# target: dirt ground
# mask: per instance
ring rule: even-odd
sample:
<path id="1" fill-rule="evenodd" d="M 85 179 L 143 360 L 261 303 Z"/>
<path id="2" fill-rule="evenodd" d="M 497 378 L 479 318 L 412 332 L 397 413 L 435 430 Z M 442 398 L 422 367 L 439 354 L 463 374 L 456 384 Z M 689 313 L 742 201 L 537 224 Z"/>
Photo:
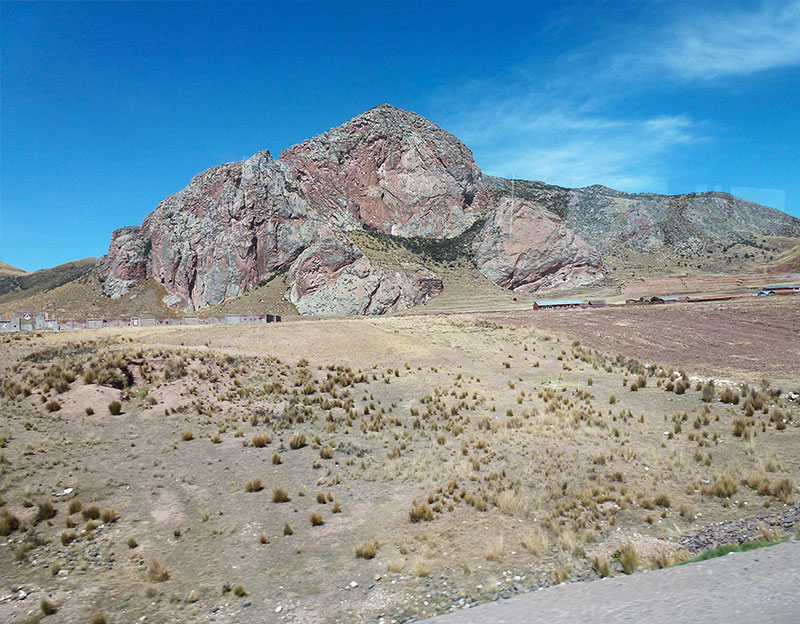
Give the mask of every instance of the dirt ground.
<path id="1" fill-rule="evenodd" d="M 24 622 L 55 607 L 42 621 L 83 622 L 100 612 L 106 621 L 309 622 L 410 621 L 566 580 L 580 580 L 623 572 L 622 552 L 627 544 L 639 553 L 637 568 L 660 567 L 683 557 L 676 538 L 712 523 L 765 513 L 796 502 L 800 470 L 800 405 L 765 388 L 730 386 L 738 402 L 722 403 L 723 383 L 706 395 L 692 385 L 676 393 L 683 379 L 668 367 L 671 351 L 653 350 L 660 368 L 643 366 L 651 341 L 672 331 L 692 336 L 705 358 L 681 361 L 679 344 L 669 347 L 690 376 L 705 367 L 726 371 L 740 344 L 727 337 L 711 355 L 700 332 L 701 309 L 663 308 L 629 309 L 628 326 L 617 311 L 566 313 L 426 316 L 308 321 L 241 327 L 210 326 L 47 333 L 1 337 L 0 458 L 0 622 Z M 706 308 L 725 337 L 784 331 L 783 348 L 796 349 L 796 317 L 778 302 L 765 306 L 758 324 L 740 307 Z M 755 358 L 746 377 L 777 376 L 774 360 Z M 789 355 L 781 378 L 796 384 L 800 377 Z M 595 345 L 588 339 L 598 318 L 608 319 Z M 651 332 L 638 342 L 637 324 Z"/>
<path id="2" fill-rule="evenodd" d="M 685 369 L 695 374 L 758 382 L 764 377 L 790 391 L 800 387 L 800 296 L 778 296 L 731 301 L 683 304 L 679 303 L 658 305 L 613 307 L 501 314 L 489 316 L 499 322 L 523 324 L 564 333 L 605 352 L 620 353 L 646 361 Z"/>

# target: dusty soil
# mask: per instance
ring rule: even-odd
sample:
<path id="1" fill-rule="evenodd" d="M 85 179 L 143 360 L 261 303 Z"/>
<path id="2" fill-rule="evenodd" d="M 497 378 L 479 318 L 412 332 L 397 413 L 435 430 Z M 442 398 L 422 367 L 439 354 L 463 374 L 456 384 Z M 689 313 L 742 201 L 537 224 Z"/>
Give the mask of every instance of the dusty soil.
<path id="1" fill-rule="evenodd" d="M 645 361 L 684 369 L 694 374 L 757 382 L 764 378 L 786 390 L 795 390 L 800 384 L 800 296 L 776 296 L 735 301 L 684 304 L 678 303 L 658 305 L 613 307 L 500 314 L 489 317 L 499 321 L 563 332 L 607 353 L 619 353 Z"/>
<path id="2" fill-rule="evenodd" d="M 0 511 L 0 621 L 21 622 L 41 611 L 40 600 L 47 599 L 58 609 L 51 621 L 84 622 L 97 611 L 113 622 L 166 621 L 261 622 L 409 621 L 568 580 L 598 578 L 592 556 L 609 544 L 632 544 L 641 551 L 640 567 L 649 568 L 655 542 L 671 557 L 681 555 L 678 539 L 709 524 L 765 514 L 795 503 L 800 475 L 800 405 L 757 389 L 759 409 L 747 417 L 744 403 L 726 404 L 691 387 L 682 395 L 668 390 L 678 374 L 615 356 L 618 350 L 632 356 L 650 343 L 628 342 L 612 315 L 608 324 L 609 357 L 544 327 L 541 316 L 463 315 L 291 322 L 259 326 L 186 327 L 47 333 L 1 337 Z M 629 309 L 667 327 L 689 327 L 665 308 Z M 797 322 L 777 301 L 761 321 L 767 328 Z M 751 322 L 735 306 L 720 326 Z M 567 324 L 567 313 L 553 326 L 580 336 L 582 323 Z M 726 362 L 738 347 L 730 344 L 714 356 Z M 274 488 L 285 488 L 288 502 L 273 502 Z M 790 364 L 783 375 L 798 383 L 798 372 Z M 750 374 L 769 374 L 759 358 Z M 744 433 L 733 435 L 736 420 L 744 419 Z M 121 414 L 109 413 L 113 400 L 121 401 Z M 270 438 L 258 447 L 253 437 L 265 432 Z M 620 573 L 614 551 L 608 568 Z M 306 444 L 291 444 L 302 433 Z"/>

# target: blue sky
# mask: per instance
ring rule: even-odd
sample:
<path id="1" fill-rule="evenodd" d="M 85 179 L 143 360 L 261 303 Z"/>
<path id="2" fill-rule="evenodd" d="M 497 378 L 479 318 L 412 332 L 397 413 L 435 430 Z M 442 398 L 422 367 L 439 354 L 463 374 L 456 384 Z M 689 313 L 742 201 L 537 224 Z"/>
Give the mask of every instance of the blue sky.
<path id="1" fill-rule="evenodd" d="M 384 102 L 421 113 L 464 140 L 485 172 L 576 187 L 599 183 L 625 190 L 675 193 L 721 189 L 800 215 L 800 1 L 768 2 L 467 2 L 453 2 L 15 3 L 0 3 L 0 259 L 30 271 L 106 252 L 112 229 L 140 222 L 164 197 L 183 188 L 196 172 L 223 162 L 243 159 L 266 147 L 277 157 L 279 151 Z"/>

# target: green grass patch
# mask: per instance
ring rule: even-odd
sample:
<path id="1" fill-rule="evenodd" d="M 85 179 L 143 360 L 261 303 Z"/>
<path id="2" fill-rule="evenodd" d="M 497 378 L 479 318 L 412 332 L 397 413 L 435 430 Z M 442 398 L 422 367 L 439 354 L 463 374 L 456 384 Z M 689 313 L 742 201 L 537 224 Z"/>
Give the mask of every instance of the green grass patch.
<path id="1" fill-rule="evenodd" d="M 772 546 L 788 540 L 785 539 L 771 541 L 750 541 L 737 544 L 729 544 L 716 547 L 703 552 L 695 557 L 675 565 L 681 565 L 708 560 L 714 558 L 724 556 L 734 552 L 746 552 L 757 549 Z"/>

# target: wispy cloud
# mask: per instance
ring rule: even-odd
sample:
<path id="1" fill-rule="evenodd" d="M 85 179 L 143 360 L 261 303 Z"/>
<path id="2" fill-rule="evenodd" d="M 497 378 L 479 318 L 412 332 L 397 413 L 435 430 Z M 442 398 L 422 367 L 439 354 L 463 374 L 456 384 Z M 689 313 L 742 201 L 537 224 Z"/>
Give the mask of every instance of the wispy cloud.
<path id="1" fill-rule="evenodd" d="M 630 191 L 665 191 L 662 161 L 677 146 L 698 140 L 695 133 L 696 124 L 686 116 L 665 116 L 641 119 L 626 119 L 603 116 L 566 105 L 564 101 L 554 102 L 534 96 L 499 103 L 494 107 L 488 102 L 481 112 L 474 110 L 457 122 L 456 134 L 475 150 L 481 167 L 488 173 L 527 179 L 537 179 L 565 186 L 576 187 L 599 183 Z M 498 118 L 498 108 L 505 110 Z"/>
<path id="2" fill-rule="evenodd" d="M 726 76 L 742 76 L 765 70 L 800 65 L 800 1 L 787 2 L 763 4 L 755 9 L 696 13 L 680 22 L 663 34 L 664 46 L 659 55 L 652 58 L 653 64 L 665 66 L 680 78 L 708 80 Z"/>
<path id="3" fill-rule="evenodd" d="M 779 3 L 772 2 L 745 9 L 724 3 L 715 11 L 677 13 L 670 5 L 649 23 L 623 23 L 612 31 L 603 32 L 581 48 L 571 50 L 544 70 L 534 61 L 509 69 L 508 75 L 493 81 L 474 81 L 439 97 L 442 122 L 472 148 L 483 171 L 497 175 L 541 180 L 565 186 L 583 186 L 598 183 L 630 191 L 665 191 L 671 162 L 697 143 L 708 140 L 713 124 L 696 119 L 666 96 L 659 107 L 650 107 L 651 113 L 631 114 L 625 100 L 665 89 L 676 91 L 686 85 L 731 76 L 746 76 L 760 71 L 800 64 L 800 0 Z"/>

